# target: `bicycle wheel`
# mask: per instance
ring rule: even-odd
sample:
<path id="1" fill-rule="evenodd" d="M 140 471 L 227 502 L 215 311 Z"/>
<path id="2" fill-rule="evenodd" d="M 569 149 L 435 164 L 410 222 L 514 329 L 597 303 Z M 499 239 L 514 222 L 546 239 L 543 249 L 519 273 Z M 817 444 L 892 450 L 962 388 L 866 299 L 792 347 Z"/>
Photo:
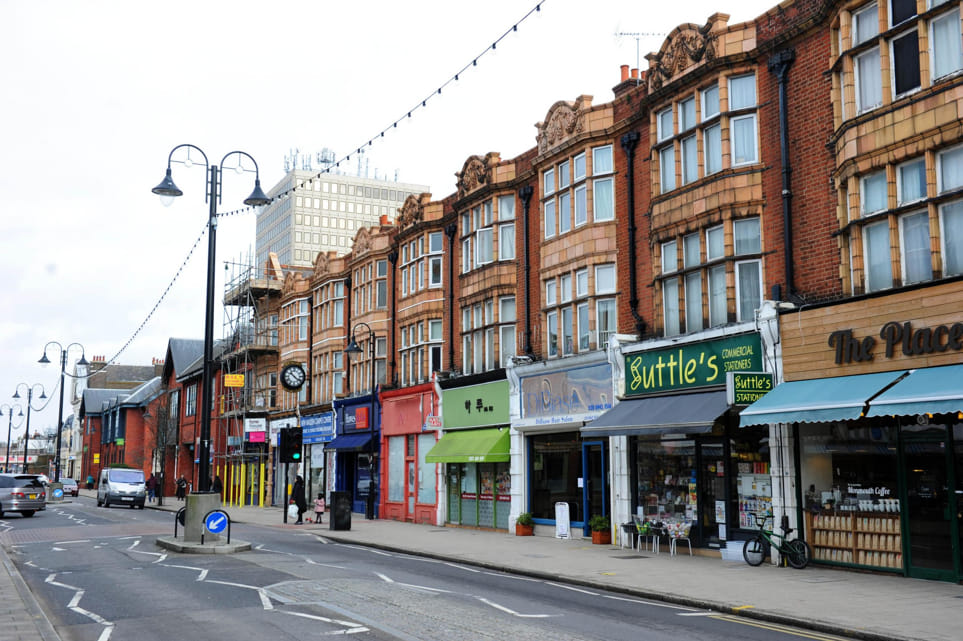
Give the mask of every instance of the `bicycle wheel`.
<path id="1" fill-rule="evenodd" d="M 767 544 L 764 538 L 760 535 L 756 535 L 745 542 L 743 549 L 743 555 L 746 562 L 752 566 L 758 566 L 762 564 L 767 554 Z"/>
<path id="2" fill-rule="evenodd" d="M 785 548 L 789 551 L 786 556 L 788 564 L 795 569 L 803 569 L 809 564 L 811 557 L 811 550 L 809 546 L 806 542 L 796 539 L 787 543 Z"/>

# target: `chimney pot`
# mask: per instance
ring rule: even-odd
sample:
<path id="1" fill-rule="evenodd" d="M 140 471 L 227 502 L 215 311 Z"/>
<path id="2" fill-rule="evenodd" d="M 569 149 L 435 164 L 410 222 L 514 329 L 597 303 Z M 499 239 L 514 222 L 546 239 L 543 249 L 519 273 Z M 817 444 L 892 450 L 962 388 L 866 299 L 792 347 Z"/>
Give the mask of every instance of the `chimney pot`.
<path id="1" fill-rule="evenodd" d="M 631 78 L 634 79 L 638 79 L 639 77 L 639 71 L 636 67 L 631 70 Z"/>
<path id="2" fill-rule="evenodd" d="M 629 79 L 629 65 L 621 65 L 620 70 L 621 68 L 621 81 L 623 82 Z"/>

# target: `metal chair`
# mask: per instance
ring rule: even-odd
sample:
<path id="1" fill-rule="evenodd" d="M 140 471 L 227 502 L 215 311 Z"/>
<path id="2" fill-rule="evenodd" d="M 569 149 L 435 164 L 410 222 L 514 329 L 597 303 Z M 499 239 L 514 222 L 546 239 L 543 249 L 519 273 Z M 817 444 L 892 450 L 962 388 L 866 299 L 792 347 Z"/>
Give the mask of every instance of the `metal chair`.
<path id="1" fill-rule="evenodd" d="M 670 544 L 670 555 L 675 556 L 677 553 L 677 543 L 680 541 L 684 541 L 688 544 L 689 555 L 692 556 L 692 551 L 690 535 L 692 524 L 691 522 L 687 522 L 681 528 L 671 535 Z"/>
<path id="2" fill-rule="evenodd" d="M 641 552 L 646 542 L 650 543 L 649 551 L 658 554 L 660 550 L 660 540 L 659 531 L 651 527 L 651 524 L 646 524 L 644 520 L 637 515 L 633 515 L 633 519 L 637 532 L 637 549 Z"/>
<path id="3" fill-rule="evenodd" d="M 637 534 L 637 528 L 634 522 L 630 522 L 622 524 L 621 529 L 620 548 L 623 549 L 627 547 L 634 549 L 636 544 L 635 538 Z"/>

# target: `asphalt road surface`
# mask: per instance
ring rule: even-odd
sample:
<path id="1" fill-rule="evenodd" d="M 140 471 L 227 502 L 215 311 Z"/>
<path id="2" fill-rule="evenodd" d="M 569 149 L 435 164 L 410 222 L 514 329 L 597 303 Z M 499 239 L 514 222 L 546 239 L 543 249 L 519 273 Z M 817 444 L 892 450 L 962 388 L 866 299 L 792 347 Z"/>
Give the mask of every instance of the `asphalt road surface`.
<path id="1" fill-rule="evenodd" d="M 231 537 L 252 542 L 253 551 L 229 555 L 181 555 L 155 546 L 157 536 L 173 534 L 173 515 L 164 511 L 96 508 L 93 500 L 84 497 L 53 506 L 27 520 L 12 514 L 0 521 L 10 555 L 64 641 L 275 640 L 313 639 L 336 635 L 351 635 L 353 639 L 422 641 L 503 640 L 601 641 L 834 640 L 839 637 L 581 587 L 480 569 L 471 566 L 327 541 L 316 533 L 272 527 L 233 525 Z"/>

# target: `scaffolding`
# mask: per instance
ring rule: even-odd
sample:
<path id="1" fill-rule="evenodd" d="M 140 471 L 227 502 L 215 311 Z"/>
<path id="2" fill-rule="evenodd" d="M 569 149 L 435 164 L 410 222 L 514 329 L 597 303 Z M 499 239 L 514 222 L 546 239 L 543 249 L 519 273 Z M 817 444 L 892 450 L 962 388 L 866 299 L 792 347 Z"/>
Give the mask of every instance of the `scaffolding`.
<path id="1" fill-rule="evenodd" d="M 278 360 L 278 307 L 282 285 L 280 274 L 267 274 L 256 265 L 253 251 L 249 250 L 235 261 L 225 263 L 225 289 L 223 299 L 224 318 L 223 331 L 223 350 L 219 356 L 221 371 L 228 380 L 236 381 L 240 386 L 223 388 L 219 417 L 227 437 L 227 452 L 217 454 L 225 458 L 223 465 L 254 459 L 264 459 L 267 455 L 266 447 L 245 447 L 245 419 L 267 419 L 270 412 L 277 409 L 276 375 Z"/>

